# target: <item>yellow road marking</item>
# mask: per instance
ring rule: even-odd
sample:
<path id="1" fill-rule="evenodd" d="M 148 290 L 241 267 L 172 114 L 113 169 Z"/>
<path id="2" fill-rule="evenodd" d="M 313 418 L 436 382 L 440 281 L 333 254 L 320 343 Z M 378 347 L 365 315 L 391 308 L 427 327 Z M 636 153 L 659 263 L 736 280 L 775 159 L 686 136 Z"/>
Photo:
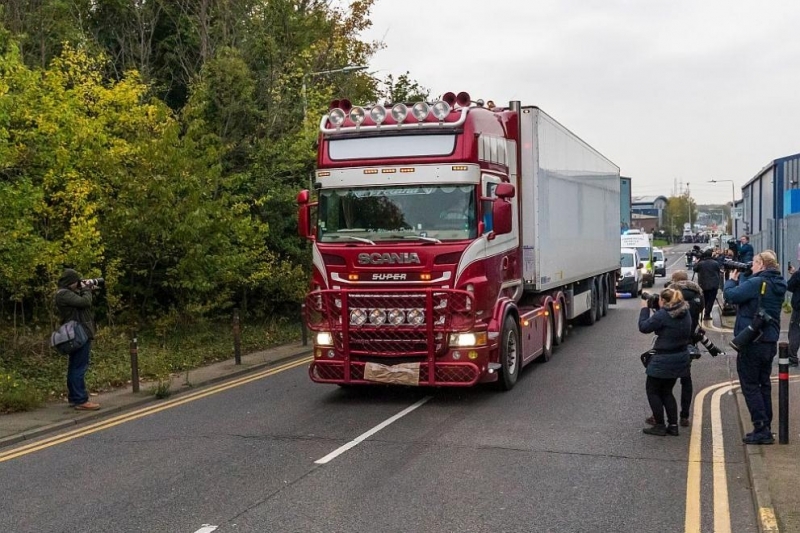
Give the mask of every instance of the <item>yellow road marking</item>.
<path id="1" fill-rule="evenodd" d="M 730 533 L 731 529 L 729 499 L 728 492 L 723 430 L 721 416 L 721 396 L 731 390 L 734 386 L 730 385 L 716 390 L 712 396 L 711 405 L 712 439 L 713 485 L 714 533 Z"/>
<path id="2" fill-rule="evenodd" d="M 128 422 L 200 399 L 238 386 L 243 385 L 308 363 L 312 360 L 311 356 L 299 360 L 290 362 L 283 365 L 214 386 L 170 400 L 110 418 L 81 428 L 57 435 L 0 453 L 0 463 L 38 451 Z"/>
<path id="3" fill-rule="evenodd" d="M 774 511 L 771 507 L 760 507 L 759 510 L 759 517 L 761 521 L 762 529 L 763 533 L 775 533 L 779 532 L 779 529 L 776 517 Z"/>

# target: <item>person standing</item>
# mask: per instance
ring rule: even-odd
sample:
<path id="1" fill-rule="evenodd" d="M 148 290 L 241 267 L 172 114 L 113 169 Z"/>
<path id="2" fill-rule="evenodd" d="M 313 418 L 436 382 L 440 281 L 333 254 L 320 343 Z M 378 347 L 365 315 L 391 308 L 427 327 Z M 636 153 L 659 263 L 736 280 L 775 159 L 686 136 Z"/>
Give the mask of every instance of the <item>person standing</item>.
<path id="1" fill-rule="evenodd" d="M 737 370 L 742 391 L 750 414 L 754 429 L 743 438 L 744 444 L 771 444 L 775 442 L 771 430 L 771 423 L 773 418 L 770 377 L 780 331 L 780 316 L 782 304 L 788 285 L 781 275 L 775 253 L 769 249 L 753 256 L 752 275 L 739 283 L 740 272 L 736 270 L 731 273 L 731 277 L 725 283 L 724 294 L 726 299 L 737 305 L 737 310 L 734 331 L 735 337 L 748 327 L 752 328 L 756 314 L 765 313 L 768 318 L 761 320 L 760 335 L 751 342 L 740 346 L 737 357 Z"/>
<path id="2" fill-rule="evenodd" d="M 92 309 L 92 289 L 83 286 L 81 282 L 82 277 L 75 269 L 65 268 L 58 282 L 58 290 L 55 296 L 55 304 L 62 324 L 74 319 L 83 326 L 87 334 L 88 340 L 82 347 L 69 355 L 67 377 L 68 401 L 76 410 L 97 410 L 101 408 L 100 404 L 89 401 L 89 396 L 85 383 L 85 377 L 90 361 L 91 344 L 95 334 L 95 327 Z"/>
<path id="3" fill-rule="evenodd" d="M 746 263 L 753 261 L 754 257 L 754 250 L 752 246 L 749 242 L 749 236 L 743 235 L 740 239 L 740 243 L 737 254 L 739 262 Z"/>
<path id="4" fill-rule="evenodd" d="M 694 267 L 694 271 L 697 276 L 697 283 L 702 290 L 704 302 L 703 317 L 703 321 L 708 321 L 712 320 L 712 310 L 720 285 L 720 264 L 713 256 L 712 250 L 708 249 L 702 253 L 700 260 Z"/>
<path id="5" fill-rule="evenodd" d="M 687 347 L 691 340 L 691 320 L 688 304 L 684 301 L 680 290 L 668 288 L 662 291 L 659 296 L 659 309 L 651 315 L 647 300 L 643 300 L 638 325 L 640 333 L 656 333 L 653 348 L 655 352 L 646 367 L 646 389 L 648 401 L 652 410 L 655 424 L 642 430 L 646 434 L 660 436 L 670 435 L 679 436 L 678 421 L 678 407 L 672 391 L 677 379 L 686 374 L 690 362 Z"/>
<path id="6" fill-rule="evenodd" d="M 790 263 L 788 270 L 790 277 L 787 283 L 787 287 L 788 291 L 792 292 L 791 304 L 792 310 L 789 326 L 788 338 L 789 342 L 789 362 L 790 366 L 798 366 L 798 351 L 800 348 L 800 270 L 796 270 Z"/>

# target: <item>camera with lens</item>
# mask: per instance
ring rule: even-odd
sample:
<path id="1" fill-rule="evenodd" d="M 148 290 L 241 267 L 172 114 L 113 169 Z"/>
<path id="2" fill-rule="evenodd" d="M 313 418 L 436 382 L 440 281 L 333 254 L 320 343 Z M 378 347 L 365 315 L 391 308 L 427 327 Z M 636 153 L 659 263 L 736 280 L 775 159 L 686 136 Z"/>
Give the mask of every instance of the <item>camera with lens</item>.
<path id="1" fill-rule="evenodd" d="M 81 287 L 84 288 L 93 289 L 97 288 L 100 289 L 104 288 L 105 284 L 104 278 L 93 278 L 81 280 Z"/>
<path id="2" fill-rule="evenodd" d="M 655 293 L 649 293 L 643 291 L 641 294 L 641 299 L 646 300 L 648 308 L 656 310 L 660 309 L 659 298 L 660 298 L 659 294 Z"/>
<path id="3" fill-rule="evenodd" d="M 711 340 L 707 337 L 704 329 L 699 324 L 692 337 L 692 343 L 695 344 L 700 343 L 709 353 L 712 357 L 716 357 L 720 355 L 727 355 L 724 351 L 715 346 Z M 699 358 L 699 352 L 697 352 L 697 356 L 694 358 Z"/>
<path id="4" fill-rule="evenodd" d="M 723 268 L 727 271 L 735 270 L 740 272 L 747 276 L 752 276 L 752 262 L 745 263 L 729 259 L 725 259 L 722 264 Z"/>
<path id="5" fill-rule="evenodd" d="M 729 343 L 737 352 L 748 345 L 757 340 L 761 337 L 764 328 L 776 320 L 768 314 L 761 308 L 753 318 L 752 322 L 733 339 Z"/>

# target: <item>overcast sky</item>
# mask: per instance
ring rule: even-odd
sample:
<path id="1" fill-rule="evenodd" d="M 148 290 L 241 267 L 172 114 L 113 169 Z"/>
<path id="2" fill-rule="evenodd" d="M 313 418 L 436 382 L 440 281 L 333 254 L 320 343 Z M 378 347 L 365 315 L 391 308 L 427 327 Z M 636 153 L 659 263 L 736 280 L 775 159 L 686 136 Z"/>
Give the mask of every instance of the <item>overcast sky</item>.
<path id="1" fill-rule="evenodd" d="M 731 182 L 712 184 L 708 180 L 734 180 L 737 200 L 741 194 L 740 187 L 774 159 L 800 152 L 800 0 L 743 1 L 739 0 L 498 0 L 377 0 L 372 12 L 373 27 L 361 36 L 366 40 L 382 40 L 386 46 L 370 62 L 370 72 L 379 77 L 407 72 L 436 97 L 448 91 L 467 91 L 474 98 L 506 103 L 511 99 L 540 107 L 619 166 L 622 175 L 632 177 L 634 195 L 669 195 L 687 185 L 698 204 L 730 202 Z"/>

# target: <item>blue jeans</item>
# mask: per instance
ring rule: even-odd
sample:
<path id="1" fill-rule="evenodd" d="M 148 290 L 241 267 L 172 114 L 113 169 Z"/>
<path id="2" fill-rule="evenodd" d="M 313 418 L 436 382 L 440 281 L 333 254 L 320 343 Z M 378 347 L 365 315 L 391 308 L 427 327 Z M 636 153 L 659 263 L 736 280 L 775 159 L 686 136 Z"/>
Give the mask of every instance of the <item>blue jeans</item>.
<path id="1" fill-rule="evenodd" d="M 770 379 L 774 357 L 777 351 L 777 342 L 761 343 L 756 342 L 746 346 L 737 354 L 737 370 L 743 395 L 750 414 L 754 429 L 758 430 L 770 428 L 773 416 Z"/>
<path id="2" fill-rule="evenodd" d="M 68 399 L 69 403 L 76 405 L 84 403 L 90 399 L 85 384 L 85 375 L 89 365 L 90 360 L 91 340 L 88 340 L 84 346 L 69 355 L 69 359 L 67 375 Z"/>

